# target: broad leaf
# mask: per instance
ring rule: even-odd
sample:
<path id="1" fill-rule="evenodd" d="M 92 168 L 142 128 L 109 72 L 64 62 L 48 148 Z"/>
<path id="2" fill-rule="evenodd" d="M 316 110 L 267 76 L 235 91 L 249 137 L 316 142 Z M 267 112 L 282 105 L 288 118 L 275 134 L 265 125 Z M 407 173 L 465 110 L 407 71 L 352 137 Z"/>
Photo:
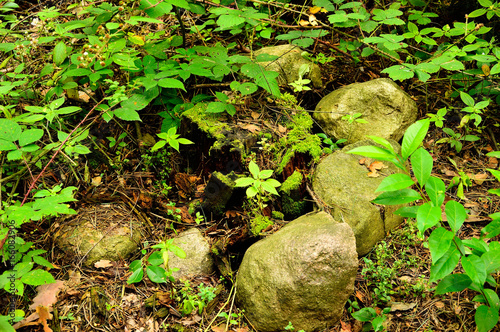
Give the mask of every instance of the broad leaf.
<path id="1" fill-rule="evenodd" d="M 44 133 L 42 129 L 30 129 L 23 131 L 19 139 L 19 142 L 20 146 L 25 146 L 29 144 L 33 143 L 37 141 L 42 137 Z"/>
<path id="2" fill-rule="evenodd" d="M 499 320 L 499 315 L 498 311 L 499 310 L 483 305 L 476 309 L 475 318 L 476 325 L 479 332 L 485 332 L 489 331 L 494 328 L 497 324 Z"/>
<path id="3" fill-rule="evenodd" d="M 413 185 L 414 183 L 410 176 L 406 174 L 399 173 L 395 173 L 387 177 L 382 181 L 378 187 L 375 192 L 384 191 L 393 191 L 403 189 Z"/>
<path id="4" fill-rule="evenodd" d="M 435 291 L 435 295 L 444 294 L 450 292 L 459 292 L 467 288 L 472 282 L 472 281 L 467 275 L 463 274 L 451 274 L 442 279 L 438 284 Z"/>
<path id="5" fill-rule="evenodd" d="M 443 227 L 439 227 L 434 229 L 428 239 L 429 249 L 431 253 L 432 261 L 434 263 L 446 253 L 452 244 L 452 241 L 454 236 L 453 232 L 447 230 Z"/>
<path id="6" fill-rule="evenodd" d="M 349 154 L 355 154 L 379 160 L 388 161 L 392 161 L 396 160 L 396 155 L 389 151 L 389 150 L 374 146 L 361 146 L 348 151 L 346 152 Z"/>
<path id="7" fill-rule="evenodd" d="M 436 263 L 432 265 L 431 269 L 430 282 L 434 282 L 438 280 L 443 278 L 453 272 L 458 263 L 460 259 L 460 252 L 455 245 L 451 245 L 449 249 Z"/>
<path id="8" fill-rule="evenodd" d="M 235 186 L 238 187 L 247 187 L 253 184 L 254 179 L 249 177 L 243 177 L 245 178 L 240 178 L 235 180 Z"/>
<path id="9" fill-rule="evenodd" d="M 441 219 L 441 208 L 433 206 L 429 203 L 423 203 L 419 208 L 417 214 L 417 227 L 422 234 L 428 229 L 438 224 Z"/>
<path id="10" fill-rule="evenodd" d="M 419 206 L 411 206 L 409 207 L 404 207 L 400 208 L 393 213 L 395 214 L 405 218 L 416 218 Z"/>
<path id="11" fill-rule="evenodd" d="M 252 175 L 254 179 L 258 179 L 260 171 L 258 166 L 254 161 L 250 161 L 249 166 L 249 170 Z"/>
<path id="12" fill-rule="evenodd" d="M 68 55 L 68 53 L 67 46 L 63 43 L 65 42 L 60 41 L 54 48 L 53 53 L 53 59 L 54 63 L 58 66 L 62 64 Z"/>
<path id="13" fill-rule="evenodd" d="M 446 203 L 445 208 L 445 212 L 447 217 L 447 221 L 451 228 L 454 233 L 456 234 L 464 222 L 467 217 L 466 211 L 462 204 L 452 200 Z"/>
<path id="14" fill-rule="evenodd" d="M 25 284 L 36 286 L 47 284 L 54 283 L 55 281 L 54 277 L 48 272 L 44 270 L 38 269 L 31 271 L 21 277 L 21 281 Z"/>
<path id="15" fill-rule="evenodd" d="M 444 182 L 440 179 L 436 177 L 431 176 L 427 181 L 425 185 L 425 189 L 428 196 L 433 205 L 434 206 L 439 207 L 443 204 L 445 196 L 445 192 L 446 188 Z"/>
<path id="16" fill-rule="evenodd" d="M 409 127 L 406 131 L 403 138 L 401 149 L 403 160 L 405 160 L 419 147 L 426 135 L 430 124 L 430 119 L 424 119 L 416 122 Z"/>
<path id="17" fill-rule="evenodd" d="M 493 243 L 490 243 L 490 250 L 483 254 L 481 257 L 485 265 L 485 269 L 487 274 L 491 274 L 499 270 L 500 270 L 500 250 L 499 246 L 494 247 Z"/>
<path id="18" fill-rule="evenodd" d="M 464 270 L 474 283 L 480 286 L 484 285 L 486 278 L 486 269 L 483 260 L 479 257 L 475 255 L 470 255 L 466 257 L 462 257 L 462 266 Z"/>
<path id="19" fill-rule="evenodd" d="M 127 284 L 130 284 L 140 282 L 143 278 L 143 270 L 144 269 L 140 268 L 136 270 L 132 273 L 132 274 L 127 280 Z"/>
<path id="20" fill-rule="evenodd" d="M 150 281 L 157 283 L 165 283 L 167 282 L 167 278 L 165 272 L 163 268 L 159 266 L 155 266 L 151 265 L 146 268 L 146 272 Z"/>
<path id="21" fill-rule="evenodd" d="M 22 130 L 20 126 L 15 122 L 11 120 L 5 119 L 0 119 L 0 139 L 3 140 L 10 142 L 13 142 L 17 140 L 21 137 Z"/>
<path id="22" fill-rule="evenodd" d="M 396 205 L 409 203 L 423 198 L 415 190 L 409 189 L 400 189 L 402 190 L 384 192 L 371 202 L 376 204 L 385 205 Z"/>
<path id="23" fill-rule="evenodd" d="M 421 186 L 424 186 L 429 178 L 432 171 L 433 165 L 433 160 L 430 154 L 423 148 L 419 148 L 412 154 L 410 159 L 414 174 L 418 181 Z"/>

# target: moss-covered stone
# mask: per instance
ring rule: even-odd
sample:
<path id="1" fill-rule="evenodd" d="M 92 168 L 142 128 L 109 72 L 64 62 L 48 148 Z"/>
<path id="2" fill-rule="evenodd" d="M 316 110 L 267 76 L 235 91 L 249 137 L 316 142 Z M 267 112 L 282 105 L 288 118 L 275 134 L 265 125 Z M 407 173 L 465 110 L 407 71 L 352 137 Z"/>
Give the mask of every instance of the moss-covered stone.
<path id="1" fill-rule="evenodd" d="M 233 172 L 226 176 L 219 172 L 213 172 L 204 192 L 205 199 L 202 204 L 203 209 L 214 214 L 214 215 L 219 216 L 225 211 L 226 205 L 231 198 L 232 194 L 235 187 L 235 183 L 231 178 L 231 176 L 235 176 Z"/>
<path id="2" fill-rule="evenodd" d="M 286 151 L 277 169 L 277 173 L 281 173 L 286 166 L 297 153 L 309 154 L 315 162 L 318 162 L 322 154 L 321 140 L 317 135 L 310 133 L 313 125 L 313 120 L 307 111 L 300 111 L 292 116 L 292 120 L 288 126 L 289 129 L 291 129 L 287 136 L 281 139 L 279 143 L 279 146 Z"/>
<path id="3" fill-rule="evenodd" d="M 272 211 L 272 216 L 274 219 L 283 220 L 284 218 L 284 214 L 282 212 L 278 211 Z"/>
<path id="4" fill-rule="evenodd" d="M 289 195 L 290 195 L 293 190 L 297 190 L 300 186 L 303 180 L 303 175 L 299 171 L 295 170 L 293 174 L 286 179 L 282 184 L 280 188 L 281 191 Z"/>
<path id="5" fill-rule="evenodd" d="M 258 215 L 251 219 L 250 224 L 250 229 L 252 233 L 254 236 L 258 236 L 261 232 L 269 226 L 273 225 L 273 223 L 268 217 L 260 215 Z"/>
<path id="6" fill-rule="evenodd" d="M 291 219 L 296 218 L 304 214 L 306 210 L 307 206 L 307 202 L 303 201 L 297 201 L 288 195 L 284 194 L 282 197 L 282 208 L 283 212 L 287 218 L 287 219 Z"/>

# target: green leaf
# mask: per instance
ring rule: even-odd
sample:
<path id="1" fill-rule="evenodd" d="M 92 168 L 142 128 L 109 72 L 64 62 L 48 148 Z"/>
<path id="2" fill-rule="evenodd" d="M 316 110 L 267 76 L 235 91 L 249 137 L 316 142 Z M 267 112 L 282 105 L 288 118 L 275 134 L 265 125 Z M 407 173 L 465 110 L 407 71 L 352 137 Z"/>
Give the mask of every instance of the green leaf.
<path id="1" fill-rule="evenodd" d="M 252 94 L 258 90 L 258 88 L 256 84 L 248 82 L 241 84 L 237 89 L 243 96 Z"/>
<path id="2" fill-rule="evenodd" d="M 472 282 L 472 281 L 467 275 L 463 274 L 452 274 L 443 278 L 438 284 L 435 291 L 435 295 L 439 295 L 444 294 L 450 292 L 459 292 L 467 288 Z"/>
<path id="3" fill-rule="evenodd" d="M 413 70 L 404 65 L 394 65 L 392 66 L 387 68 L 381 71 L 384 73 L 388 74 L 390 78 L 394 80 L 398 80 L 402 81 L 414 77 L 414 73 L 415 74 Z"/>
<path id="4" fill-rule="evenodd" d="M 406 174 L 400 173 L 395 173 L 383 179 L 383 180 L 378 187 L 375 192 L 384 191 L 393 191 L 403 189 L 413 185 L 414 183 L 411 177 Z"/>
<path id="5" fill-rule="evenodd" d="M 67 57 L 68 56 L 66 44 L 65 46 L 64 42 L 60 41 L 54 48 L 53 53 L 53 59 L 54 63 L 58 66 L 62 64 Z"/>
<path id="6" fill-rule="evenodd" d="M 22 130 L 20 126 L 15 122 L 11 120 L 5 119 L 0 119 L 0 139 L 3 140 L 10 142 L 13 142 L 17 140 L 21 137 Z"/>
<path id="7" fill-rule="evenodd" d="M 454 237 L 454 233 L 445 229 L 444 227 L 439 227 L 434 229 L 428 239 L 429 249 L 431 253 L 432 261 L 434 263 L 446 253 L 450 247 L 452 243 Z"/>
<path id="8" fill-rule="evenodd" d="M 279 196 L 278 192 L 276 191 L 275 186 L 273 186 L 270 182 L 266 181 L 261 183 L 261 187 L 266 191 L 275 195 Z"/>
<path id="9" fill-rule="evenodd" d="M 141 121 L 139 114 L 134 110 L 126 108 L 119 108 L 114 111 L 114 114 L 119 118 L 123 120 L 130 121 Z"/>
<path id="10" fill-rule="evenodd" d="M 433 206 L 428 202 L 421 205 L 418 210 L 417 215 L 417 227 L 422 234 L 428 229 L 438 224 L 441 219 L 441 211 L 440 207 Z"/>
<path id="11" fill-rule="evenodd" d="M 246 193 L 247 197 L 250 198 L 256 196 L 258 192 L 254 186 L 251 186 L 247 188 Z"/>
<path id="12" fill-rule="evenodd" d="M 461 62 L 457 60 L 453 59 L 446 62 L 440 64 L 440 66 L 444 69 L 452 71 L 460 70 L 464 70 L 465 68 L 462 62 Z"/>
<path id="13" fill-rule="evenodd" d="M 424 186 L 427 182 L 429 178 L 432 171 L 433 165 L 433 160 L 431 155 L 423 148 L 419 148 L 411 155 L 410 159 L 414 174 L 421 186 Z"/>
<path id="14" fill-rule="evenodd" d="M 53 72 L 55 68 L 53 64 L 46 64 L 41 70 L 39 75 L 42 76 L 48 75 L 52 73 Z"/>
<path id="15" fill-rule="evenodd" d="M 181 248 L 175 245 L 171 245 L 168 247 L 169 251 L 170 251 L 177 256 L 182 259 L 185 259 L 187 256 L 184 250 Z"/>
<path id="16" fill-rule="evenodd" d="M 434 282 L 438 280 L 443 278 L 448 275 L 454 270 L 457 265 L 459 261 L 461 256 L 460 252 L 454 244 L 448 250 L 436 263 L 431 266 L 430 282 Z"/>
<path id="17" fill-rule="evenodd" d="M 179 148 L 180 146 L 178 140 L 174 139 L 171 139 L 167 141 L 169 145 L 177 151 L 179 152 Z"/>
<path id="18" fill-rule="evenodd" d="M 462 257 L 462 266 L 464 270 L 474 283 L 480 286 L 484 285 L 486 278 L 486 269 L 483 260 L 479 257 L 475 255 L 470 255 L 466 257 Z"/>
<path id="19" fill-rule="evenodd" d="M 235 186 L 238 187 L 247 187 L 253 184 L 254 179 L 249 177 L 243 177 L 245 178 L 240 178 L 235 180 Z"/>
<path id="20" fill-rule="evenodd" d="M 439 207 L 443 204 L 445 196 L 445 192 L 446 188 L 444 182 L 440 179 L 436 177 L 431 176 L 427 181 L 425 185 L 425 189 L 427 194 L 433 205 L 434 206 Z"/>
<path id="21" fill-rule="evenodd" d="M 259 175 L 259 178 L 262 179 L 266 179 L 272 176 L 273 172 L 273 170 L 262 170 Z"/>
<path id="22" fill-rule="evenodd" d="M 54 283 L 55 281 L 54 277 L 48 272 L 40 269 L 36 269 L 27 273 L 21 277 L 21 281 L 25 284 L 36 286 L 47 284 Z"/>
<path id="23" fill-rule="evenodd" d="M 447 217 L 447 221 L 451 228 L 454 233 L 456 234 L 464 222 L 467 217 L 467 214 L 463 205 L 455 201 L 451 200 L 446 203 L 445 208 L 445 212 Z"/>
<path id="24" fill-rule="evenodd" d="M 205 112 L 208 113 L 221 113 L 225 111 L 226 109 L 226 103 L 218 102 L 212 102 L 210 103 L 209 103 Z"/>
<path id="25" fill-rule="evenodd" d="M 127 284 L 137 283 L 138 282 L 142 281 L 144 272 L 143 271 L 142 266 L 141 268 L 134 270 L 134 271 L 131 276 L 127 279 Z"/>
<path id="26" fill-rule="evenodd" d="M 258 179 L 260 171 L 258 166 L 252 159 L 249 164 L 249 170 L 251 173 L 254 179 Z"/>
<path id="27" fill-rule="evenodd" d="M 219 25 L 222 30 L 230 29 L 235 27 L 245 22 L 245 18 L 241 17 L 237 15 L 239 11 L 235 10 L 233 15 L 222 15 L 218 18 L 217 23 Z"/>
<path id="28" fill-rule="evenodd" d="M 165 271 L 166 270 L 159 266 L 155 266 L 151 265 L 152 266 L 147 266 L 146 271 L 146 272 L 150 281 L 157 283 L 166 283 L 167 281 L 167 277 Z"/>
<path id="29" fill-rule="evenodd" d="M 377 317 L 377 313 L 376 313 L 375 309 L 374 309 L 370 307 L 365 307 L 367 308 L 362 308 L 362 309 L 356 312 L 352 313 L 352 316 L 357 320 L 363 322 L 368 322 L 372 320 L 373 318 Z"/>
<path id="30" fill-rule="evenodd" d="M 490 244 L 490 250 L 483 254 L 481 257 L 482 260 L 485 265 L 485 269 L 487 274 L 491 274 L 499 270 L 500 270 L 500 248 L 491 248 L 493 244 Z"/>
<path id="31" fill-rule="evenodd" d="M 361 146 L 348 151 L 346 153 L 350 154 L 354 154 L 361 155 L 366 157 L 384 161 L 388 161 L 392 162 L 397 160 L 396 155 L 391 152 L 392 151 L 375 146 Z"/>
<path id="32" fill-rule="evenodd" d="M 42 137 L 44 133 L 42 129 L 29 129 L 22 132 L 22 133 L 19 139 L 19 142 L 20 146 L 25 146 L 32 143 L 37 141 Z"/>
<path id="33" fill-rule="evenodd" d="M 419 147 L 426 135 L 430 124 L 430 119 L 424 119 L 416 122 L 409 127 L 406 131 L 403 138 L 401 149 L 403 160 L 405 160 Z"/>
<path id="34" fill-rule="evenodd" d="M 409 207 L 404 207 L 400 208 L 393 213 L 395 214 L 405 218 L 416 218 L 419 206 L 411 206 Z"/>
<path id="35" fill-rule="evenodd" d="M 383 138 L 375 136 L 369 135 L 365 136 L 369 138 L 376 143 L 381 145 L 389 151 L 394 155 L 396 154 L 393 147 L 390 142 Z"/>
<path id="36" fill-rule="evenodd" d="M 460 91 L 460 96 L 462 101 L 468 106 L 473 107 L 475 104 L 474 99 L 468 94 L 462 91 Z"/>
<path id="37" fill-rule="evenodd" d="M 165 146 L 167 142 L 165 140 L 161 140 L 157 142 L 156 142 L 152 148 L 151 147 L 151 151 L 153 151 L 153 152 L 164 147 Z"/>
<path id="38" fill-rule="evenodd" d="M 396 205 L 409 203 L 423 198 L 415 190 L 409 189 L 400 189 L 402 190 L 384 192 L 371 202 L 376 204 L 385 205 Z"/>
<path id="39" fill-rule="evenodd" d="M 12 318 L 9 316 L 0 316 L 0 330 L 6 332 L 16 332 L 16 331 L 9 322 L 9 320 Z"/>
<path id="40" fill-rule="evenodd" d="M 485 332 L 489 331 L 494 328 L 497 324 L 499 320 L 499 315 L 498 310 L 484 305 L 482 305 L 476 309 L 475 318 L 476 325 L 479 332 Z"/>
<path id="41" fill-rule="evenodd" d="M 158 81 L 158 85 L 161 87 L 166 88 L 174 88 L 181 89 L 184 91 L 186 91 L 184 85 L 181 81 L 175 79 L 169 78 L 163 78 Z"/>

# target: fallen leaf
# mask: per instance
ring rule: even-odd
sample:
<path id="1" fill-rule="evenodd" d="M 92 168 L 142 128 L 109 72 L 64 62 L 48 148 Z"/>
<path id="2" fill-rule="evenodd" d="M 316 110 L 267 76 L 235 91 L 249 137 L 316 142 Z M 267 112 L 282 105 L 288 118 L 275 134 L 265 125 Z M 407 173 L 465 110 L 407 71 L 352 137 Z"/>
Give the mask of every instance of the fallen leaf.
<path id="1" fill-rule="evenodd" d="M 71 270 L 68 272 L 69 276 L 68 280 L 66 281 L 66 285 L 69 287 L 75 287 L 80 284 L 81 280 L 81 273 L 78 271 Z"/>
<path id="2" fill-rule="evenodd" d="M 309 22 L 312 26 L 316 26 L 318 25 L 317 20 L 315 16 L 311 14 L 310 16 L 309 14 Z"/>
<path id="3" fill-rule="evenodd" d="M 57 300 L 57 295 L 65 286 L 64 281 L 58 280 L 54 283 L 48 284 L 38 286 L 37 289 L 38 293 L 33 300 L 33 304 L 30 305 L 30 310 L 36 310 L 37 307 L 42 306 L 48 307 L 50 309 Z"/>
<path id="4" fill-rule="evenodd" d="M 341 325 L 341 329 L 340 332 L 352 332 L 351 326 L 350 323 L 345 323 L 342 321 L 340 321 Z"/>
<path id="5" fill-rule="evenodd" d="M 253 133 L 258 132 L 260 131 L 260 127 L 253 124 L 246 124 L 242 126 L 241 127 L 241 128 L 249 131 Z"/>
<path id="6" fill-rule="evenodd" d="M 393 302 L 391 305 L 391 312 L 398 311 L 405 311 L 413 309 L 416 305 L 416 303 L 409 303 L 397 302 Z"/>
<path id="7" fill-rule="evenodd" d="M 389 167 L 387 166 L 382 162 L 378 161 L 374 161 L 367 167 L 372 171 L 379 170 L 385 168 Z"/>
<path id="8" fill-rule="evenodd" d="M 488 174 L 486 173 L 480 173 L 478 174 L 474 174 L 476 175 L 471 174 L 467 174 L 476 184 L 481 185 L 483 184 L 484 180 L 486 180 L 488 178 Z"/>
<path id="9" fill-rule="evenodd" d="M 114 265 L 108 260 L 101 260 L 97 262 L 93 265 L 97 268 L 104 268 L 111 267 Z"/>
<path id="10" fill-rule="evenodd" d="M 445 307 L 445 304 L 443 302 L 439 301 L 438 301 L 434 303 L 435 307 L 441 309 Z"/>
<path id="11" fill-rule="evenodd" d="M 260 117 L 260 113 L 259 113 L 252 111 L 251 113 L 251 117 L 255 120 L 256 120 Z"/>
<path id="12" fill-rule="evenodd" d="M 454 177 L 459 175 L 455 172 L 451 170 L 447 169 L 445 171 L 445 175 L 448 176 L 452 176 Z"/>
<path id="13" fill-rule="evenodd" d="M 497 168 L 498 164 L 498 159 L 495 157 L 489 157 L 488 163 L 488 167 L 491 168 Z"/>
<path id="14" fill-rule="evenodd" d="M 356 298 L 362 302 L 364 302 L 364 294 L 359 291 L 356 291 L 355 294 Z"/>
<path id="15" fill-rule="evenodd" d="M 40 322 L 43 326 L 44 332 L 53 332 L 53 331 L 48 325 L 47 319 L 48 320 L 52 319 L 52 315 L 49 312 L 49 308 L 48 308 L 44 306 L 38 306 L 36 309 L 36 310 L 39 315 L 39 324 Z"/>
<path id="16" fill-rule="evenodd" d="M 376 171 L 371 171 L 373 172 L 369 172 L 367 175 L 368 177 L 375 178 L 380 177 L 380 174 Z"/>
<path id="17" fill-rule="evenodd" d="M 212 331 L 215 332 L 225 332 L 226 330 L 226 324 L 222 324 L 218 326 L 212 326 Z"/>
<path id="18" fill-rule="evenodd" d="M 310 6 L 309 11 L 311 14 L 315 14 L 321 11 L 322 7 L 316 6 L 312 7 L 311 8 Z"/>
<path id="19" fill-rule="evenodd" d="M 360 165 L 364 165 L 367 160 L 367 158 L 361 158 L 360 160 L 359 158 L 359 163 Z"/>
<path id="20" fill-rule="evenodd" d="M 237 328 L 233 330 L 236 332 L 248 332 L 249 330 L 249 328 L 247 327 L 240 327 L 242 328 Z"/>
<path id="21" fill-rule="evenodd" d="M 97 176 L 97 177 L 92 178 L 91 183 L 92 181 L 91 185 L 96 187 L 100 185 L 102 181 L 102 177 L 101 176 Z"/>
<path id="22" fill-rule="evenodd" d="M 309 22 L 301 19 L 299 22 L 299 25 L 302 26 L 308 26 L 309 24 Z"/>
<path id="23" fill-rule="evenodd" d="M 281 133 L 286 133 L 287 129 L 286 127 L 279 124 L 278 125 L 278 131 Z"/>

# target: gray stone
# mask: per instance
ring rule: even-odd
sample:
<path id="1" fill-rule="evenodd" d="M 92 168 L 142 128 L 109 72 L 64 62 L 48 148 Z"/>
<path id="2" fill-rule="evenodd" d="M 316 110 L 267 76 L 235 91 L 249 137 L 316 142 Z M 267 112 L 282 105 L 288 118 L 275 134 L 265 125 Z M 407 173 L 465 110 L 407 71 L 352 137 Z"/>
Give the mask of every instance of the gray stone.
<path id="1" fill-rule="evenodd" d="M 140 230 L 144 227 L 137 219 L 129 208 L 124 205 L 118 204 L 108 204 L 104 205 L 90 206 L 79 210 L 77 215 L 71 220 L 66 220 L 54 236 L 56 242 L 58 246 L 69 254 L 75 256 L 75 263 L 77 263 L 81 258 L 86 266 L 90 266 L 100 260 L 118 261 L 122 259 L 126 259 L 138 250 L 138 245 L 142 238 Z"/>
<path id="2" fill-rule="evenodd" d="M 195 228 L 192 228 L 179 234 L 179 236 L 174 239 L 172 243 L 182 249 L 186 254 L 186 258 L 180 258 L 169 251 L 169 268 L 177 268 L 180 269 L 172 274 L 175 279 L 187 278 L 198 275 L 206 275 L 211 274 L 214 270 L 213 260 L 210 254 L 210 247 L 209 245 L 199 230 Z"/>
<path id="3" fill-rule="evenodd" d="M 368 177 L 369 170 L 366 165 L 370 165 L 373 160 L 365 159 L 365 164 L 360 164 L 361 156 L 344 153 L 356 147 L 366 145 L 375 145 L 370 139 L 346 146 L 342 151 L 336 151 L 322 160 L 318 165 L 314 173 L 312 183 L 315 194 L 328 205 L 333 208 L 333 217 L 337 220 L 345 222 L 351 226 L 355 234 L 357 251 L 360 256 L 367 254 L 375 244 L 386 236 L 387 232 L 401 223 L 403 218 L 392 213 L 402 205 L 392 206 L 380 206 L 370 202 L 381 193 L 374 193 L 383 179 L 387 176 L 394 173 L 402 172 L 390 162 L 383 162 L 386 167 L 378 171 L 380 177 Z M 397 153 L 400 149 L 399 144 L 390 140 Z"/>
<path id="4" fill-rule="evenodd" d="M 337 222 L 326 212 L 318 212 L 305 215 L 293 221 L 274 234 L 252 245 L 246 252 L 238 272 L 236 298 L 240 308 L 244 309 L 246 316 L 258 331 L 282 331 L 291 321 L 296 331 L 303 329 L 307 332 L 326 328 L 338 323 L 347 299 L 353 291 L 358 262 L 353 232 L 347 224 Z"/>
<path id="5" fill-rule="evenodd" d="M 349 144 L 366 138 L 366 134 L 399 141 L 403 136 L 405 131 L 417 118 L 418 111 L 415 101 L 395 83 L 387 78 L 379 78 L 368 82 L 351 84 L 334 91 L 326 96 L 319 102 L 313 115 L 327 134 L 337 139 L 347 139 Z M 361 112 L 362 118 L 369 123 L 350 122 L 341 118 L 346 115 L 353 115 Z"/>
<path id="6" fill-rule="evenodd" d="M 311 81 L 314 87 L 318 88 L 322 87 L 321 71 L 318 65 L 306 59 L 301 55 L 303 51 L 297 46 L 288 44 L 270 47 L 265 47 L 259 50 L 254 53 L 255 57 L 262 54 L 274 55 L 280 57 L 275 60 L 266 62 L 259 62 L 266 70 L 278 72 L 280 75 L 278 78 L 278 84 L 288 86 L 289 83 L 293 83 L 299 79 L 299 70 L 302 65 L 305 64 L 309 65 L 309 73 L 304 78 L 309 78 Z"/>

